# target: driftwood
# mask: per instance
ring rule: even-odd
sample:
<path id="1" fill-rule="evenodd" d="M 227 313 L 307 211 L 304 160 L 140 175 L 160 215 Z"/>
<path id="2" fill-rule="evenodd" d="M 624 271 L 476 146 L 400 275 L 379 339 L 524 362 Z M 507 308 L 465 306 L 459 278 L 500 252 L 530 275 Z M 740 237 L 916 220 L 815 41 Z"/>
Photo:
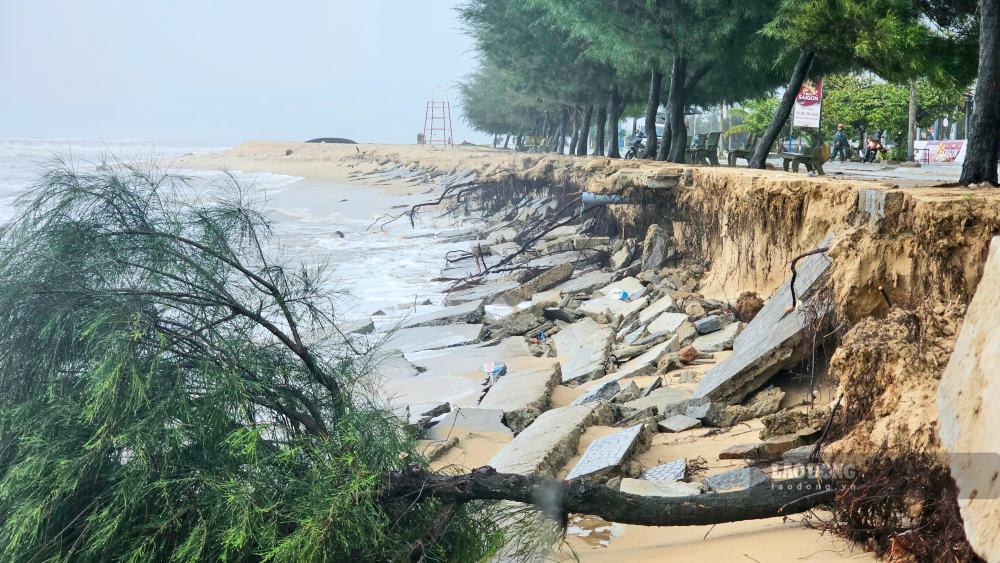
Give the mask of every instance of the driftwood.
<path id="1" fill-rule="evenodd" d="M 543 477 L 501 473 L 488 466 L 479 468 L 468 474 L 453 476 L 435 474 L 418 465 L 411 465 L 405 470 L 392 473 L 382 499 L 415 502 L 435 499 L 447 504 L 461 504 L 478 500 L 504 500 L 533 504 L 550 517 L 562 522 L 568 513 L 595 515 L 609 521 L 628 524 L 668 526 L 706 525 L 779 516 L 801 512 L 834 499 L 835 492 L 831 482 L 810 476 L 780 481 L 781 486 L 762 485 L 748 489 L 681 497 L 661 497 L 637 495 L 621 492 L 601 484 L 581 479 L 562 481 Z"/>

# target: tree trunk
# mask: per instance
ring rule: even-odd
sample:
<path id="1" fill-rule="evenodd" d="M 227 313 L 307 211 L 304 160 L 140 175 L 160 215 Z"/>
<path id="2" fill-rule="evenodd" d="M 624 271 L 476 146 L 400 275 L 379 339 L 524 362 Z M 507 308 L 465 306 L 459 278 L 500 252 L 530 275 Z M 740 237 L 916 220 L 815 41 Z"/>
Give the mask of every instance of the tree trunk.
<path id="1" fill-rule="evenodd" d="M 663 135 L 659 145 L 656 157 L 656 160 L 661 161 L 667 161 L 669 153 L 672 146 L 672 132 L 669 117 L 665 122 Z"/>
<path id="2" fill-rule="evenodd" d="M 907 161 L 914 161 L 915 152 L 914 150 L 915 144 L 916 126 L 917 98 L 916 81 L 911 79 L 909 83 L 909 96 L 908 117 L 907 140 Z"/>
<path id="3" fill-rule="evenodd" d="M 595 142 L 594 155 L 597 156 L 604 156 L 605 130 L 607 119 L 607 106 L 601 105 L 597 108 Z"/>
<path id="4" fill-rule="evenodd" d="M 982 0 L 981 4 L 979 70 L 975 95 L 975 103 L 968 137 L 966 154 L 959 183 L 965 184 L 989 182 L 994 185 L 998 185 L 998 150 L 1000 150 L 1000 3 L 995 0 Z"/>
<path id="5" fill-rule="evenodd" d="M 433 498 L 448 504 L 460 504 L 477 500 L 507 500 L 536 505 L 549 516 L 561 521 L 567 513 L 589 514 L 617 523 L 662 526 L 705 525 L 772 517 L 800 512 L 833 499 L 836 494 L 831 482 L 808 477 L 790 479 L 732 492 L 708 493 L 682 497 L 658 497 L 624 493 L 601 484 L 580 480 L 561 481 L 542 477 L 499 473 L 490 467 L 481 467 L 468 474 L 455 476 L 438 475 L 415 465 L 403 471 L 393 473 L 382 499 L 389 501 L 421 502 Z"/>
<path id="6" fill-rule="evenodd" d="M 684 122 L 685 90 L 684 84 L 686 77 L 687 63 L 683 57 L 675 56 L 673 60 L 669 96 L 668 119 L 671 131 L 671 145 L 666 160 L 677 163 L 685 163 L 686 137 L 686 126 Z"/>
<path id="7" fill-rule="evenodd" d="M 613 86 L 609 98 L 607 113 L 607 127 L 608 135 L 607 156 L 611 158 L 621 158 L 618 140 L 618 125 L 622 108 L 621 96 L 618 91 L 617 87 Z"/>
<path id="8" fill-rule="evenodd" d="M 498 134 L 496 133 L 494 133 L 493 138 L 493 147 L 494 149 L 497 148 L 498 140 Z"/>
<path id="9" fill-rule="evenodd" d="M 660 98 L 663 75 L 660 70 L 656 69 L 651 72 L 651 78 L 645 118 L 647 146 L 643 158 L 650 159 L 655 158 L 657 151 L 656 116 L 660 103 Z"/>
<path id="10" fill-rule="evenodd" d="M 504 143 L 503 145 L 503 149 L 508 149 L 509 142 L 510 138 L 510 134 L 507 134 L 505 137 Z"/>
<path id="11" fill-rule="evenodd" d="M 584 111 L 577 144 L 576 149 L 576 156 L 587 156 L 590 127 L 593 111 L 593 104 L 587 106 Z"/>
<path id="12" fill-rule="evenodd" d="M 764 169 L 769 151 L 779 135 L 791 112 L 797 95 L 807 74 L 815 55 L 813 51 L 802 50 L 794 69 L 793 74 L 772 121 L 759 141 L 749 165 L 750 168 Z"/>
<path id="13" fill-rule="evenodd" d="M 572 111 L 572 132 L 568 154 L 572 156 L 576 154 L 576 149 L 578 144 L 579 138 L 580 114 L 580 110 L 578 107 L 574 107 Z"/>
<path id="14" fill-rule="evenodd" d="M 564 154 L 565 146 L 565 133 L 568 120 L 568 111 L 566 107 L 563 107 L 560 116 L 560 121 L 556 146 L 556 152 L 559 154 Z"/>

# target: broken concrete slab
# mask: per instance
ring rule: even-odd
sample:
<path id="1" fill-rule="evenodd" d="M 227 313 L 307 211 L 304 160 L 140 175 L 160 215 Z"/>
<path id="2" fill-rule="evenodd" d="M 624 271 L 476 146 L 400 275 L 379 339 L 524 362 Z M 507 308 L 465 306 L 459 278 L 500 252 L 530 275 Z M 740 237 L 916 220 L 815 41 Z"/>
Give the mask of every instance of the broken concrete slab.
<path id="1" fill-rule="evenodd" d="M 710 315 L 699 319 L 694 322 L 695 328 L 699 335 L 706 335 L 718 331 L 722 329 L 722 324 L 719 315 Z"/>
<path id="2" fill-rule="evenodd" d="M 637 297 L 645 293 L 646 287 L 635 277 L 628 276 L 602 287 L 599 291 L 602 295 L 618 297 L 619 299 L 622 292 L 626 293 L 630 299 L 634 300 Z"/>
<path id="3" fill-rule="evenodd" d="M 578 462 L 566 476 L 566 480 L 582 477 L 592 477 L 605 474 L 618 468 L 633 451 L 638 441 L 643 425 L 637 424 L 629 428 L 595 440 L 590 444 Z"/>
<path id="4" fill-rule="evenodd" d="M 502 377 L 491 387 L 480 403 L 480 407 L 500 410 L 504 413 L 503 421 L 515 434 L 522 431 L 548 407 L 552 391 L 561 380 L 558 363 L 545 366 L 512 370 Z"/>
<path id="5" fill-rule="evenodd" d="M 553 307 L 558 306 L 562 298 L 562 292 L 558 289 L 553 289 L 537 293 L 530 298 L 531 304 L 542 304 L 547 307 Z"/>
<path id="6" fill-rule="evenodd" d="M 344 335 L 355 334 L 373 334 L 375 331 L 375 327 L 374 322 L 370 319 L 363 320 L 345 323 L 339 328 Z"/>
<path id="7" fill-rule="evenodd" d="M 627 386 L 623 388 L 611 398 L 611 403 L 624 403 L 639 398 L 639 397 L 641 391 L 633 380 Z"/>
<path id="8" fill-rule="evenodd" d="M 727 448 L 720 452 L 718 456 L 720 460 L 745 459 L 757 459 L 761 457 L 761 444 L 757 443 L 747 443 L 734 445 Z"/>
<path id="9" fill-rule="evenodd" d="M 777 457 L 786 452 L 794 448 L 804 445 L 805 441 L 801 437 L 796 434 L 785 434 L 771 437 L 764 441 L 760 448 L 762 455 L 770 458 Z"/>
<path id="10" fill-rule="evenodd" d="M 613 339 L 613 332 L 610 327 L 596 323 L 593 319 L 586 318 L 565 327 L 551 338 L 559 355 L 562 372 L 563 383 L 587 381 L 604 374 L 605 364 Z"/>
<path id="11" fill-rule="evenodd" d="M 552 409 L 543 413 L 492 458 L 488 465 L 502 473 L 514 473 L 522 475 L 532 475 L 553 476 L 570 459 L 575 455 L 580 435 L 591 425 L 608 422 L 612 419 L 610 409 L 604 403 L 592 403 L 587 405 L 576 405 Z"/>
<path id="12" fill-rule="evenodd" d="M 595 271 L 586 273 L 563 283 L 556 287 L 561 292 L 568 295 L 580 293 L 585 294 L 589 294 L 599 288 L 603 287 L 612 282 L 615 274 L 608 272 Z"/>
<path id="13" fill-rule="evenodd" d="M 620 383 L 616 380 L 610 380 L 594 386 L 590 389 L 575 399 L 572 403 L 575 405 L 598 401 L 608 401 L 621 390 Z"/>
<path id="14" fill-rule="evenodd" d="M 685 458 L 680 458 L 675 460 L 652 467 L 642 472 L 639 479 L 649 480 L 672 481 L 682 481 L 686 476 L 686 471 L 687 467 Z"/>
<path id="15" fill-rule="evenodd" d="M 662 386 L 662 377 L 656 377 L 653 381 L 642 390 L 639 395 L 639 398 L 647 397 L 654 391 Z"/>
<path id="16" fill-rule="evenodd" d="M 744 467 L 725 472 L 714 476 L 709 477 L 704 480 L 705 485 L 713 491 L 718 492 L 751 488 L 761 486 L 768 486 L 770 479 L 764 472 L 757 468 L 753 467 Z"/>
<path id="17" fill-rule="evenodd" d="M 687 321 L 687 315 L 683 313 L 678 313 L 664 312 L 658 316 L 651 322 L 647 325 L 647 331 L 652 334 L 661 332 L 676 333 L 681 326 Z"/>
<path id="18" fill-rule="evenodd" d="M 797 266 L 796 291 L 800 306 L 785 315 L 785 309 L 792 304 L 788 281 L 782 286 L 734 341 L 734 353 L 707 372 L 694 393 L 694 397 L 708 397 L 712 399 L 732 403 L 740 402 L 748 393 L 759 387 L 778 371 L 792 366 L 803 356 L 798 343 L 806 327 L 816 318 L 824 316 L 833 306 L 828 301 L 811 299 L 826 278 L 831 262 L 822 252 L 800 260 Z"/>
<path id="19" fill-rule="evenodd" d="M 776 412 L 780 409 L 781 402 L 785 396 L 785 392 L 777 386 L 770 386 L 760 391 L 756 392 L 746 404 L 748 412 L 748 418 L 758 418 L 772 414 Z"/>
<path id="20" fill-rule="evenodd" d="M 523 335 L 545 323 L 545 312 L 546 304 L 542 303 L 538 303 L 530 306 L 525 309 L 519 310 L 496 321 L 489 324 L 489 330 L 494 337 L 499 336 L 505 337 L 506 336 Z"/>
<path id="21" fill-rule="evenodd" d="M 512 306 L 529 299 L 536 293 L 549 289 L 569 279 L 573 272 L 573 264 L 567 262 L 548 269 L 517 287 L 507 291 L 497 297 L 495 301 L 505 303 Z"/>
<path id="22" fill-rule="evenodd" d="M 668 258 L 672 255 L 673 249 L 673 242 L 672 237 L 667 230 L 658 224 L 653 224 L 648 228 L 643 245 L 641 269 L 646 270 L 658 270 L 664 266 Z"/>
<path id="23" fill-rule="evenodd" d="M 485 313 L 483 301 L 471 301 L 457 305 L 449 306 L 439 310 L 411 317 L 403 321 L 402 328 L 408 328 L 466 323 L 472 324 L 481 322 Z"/>
<path id="24" fill-rule="evenodd" d="M 647 308 L 640 312 L 638 317 L 640 322 L 643 324 L 647 324 L 653 320 L 659 315 L 669 310 L 674 307 L 674 301 L 669 295 L 660 298 L 650 304 Z"/>
<path id="25" fill-rule="evenodd" d="M 399 350 L 403 353 L 452 347 L 476 342 L 481 337 L 484 325 L 480 324 L 451 324 L 453 325 L 430 326 L 399 329 L 392 333 L 379 345 L 382 350 Z"/>
<path id="26" fill-rule="evenodd" d="M 683 412 L 687 404 L 691 397 L 691 391 L 683 389 L 662 387 L 651 392 L 648 396 L 637 399 L 624 404 L 623 406 L 634 411 L 640 411 L 649 407 L 656 407 L 657 411 L 659 417 L 664 418 Z"/>
<path id="27" fill-rule="evenodd" d="M 732 348 L 733 343 L 741 328 L 740 323 L 735 322 L 724 326 L 721 330 L 708 334 L 696 337 L 692 344 L 699 353 L 714 353 Z"/>
<path id="28" fill-rule="evenodd" d="M 458 407 L 450 412 L 440 421 L 426 431 L 425 438 L 432 440 L 445 440 L 449 438 L 457 431 L 498 433 L 513 437 L 513 432 L 502 423 L 503 411 L 496 409 L 465 407 Z"/>
<path id="29" fill-rule="evenodd" d="M 657 366 L 657 362 L 665 355 L 676 350 L 677 344 L 676 339 L 673 338 L 654 346 L 645 352 L 629 360 L 620 366 L 618 370 L 613 374 L 616 379 L 649 375 L 655 373 Z"/>
<path id="30" fill-rule="evenodd" d="M 641 297 L 634 301 L 623 301 L 618 298 L 611 296 L 603 296 L 585 301 L 579 308 L 579 311 L 591 317 L 602 317 L 607 319 L 617 325 L 617 319 L 628 318 L 645 308 L 648 304 L 648 297 Z"/>
<path id="31" fill-rule="evenodd" d="M 890 192 L 877 189 L 858 189 L 858 211 L 867 217 L 870 221 L 878 222 L 887 217 L 893 217 L 899 214 L 902 209 L 904 200 L 904 193 L 901 191 L 896 191 Z"/>
<path id="32" fill-rule="evenodd" d="M 619 486 L 621 492 L 645 496 L 664 497 L 685 497 L 698 495 L 702 493 L 702 488 L 700 484 L 696 483 L 689 483 L 680 481 L 662 480 L 655 480 L 624 478 Z"/>
<path id="33" fill-rule="evenodd" d="M 418 375 L 419 371 L 416 366 L 406 359 L 401 352 L 393 350 L 388 353 L 377 356 L 371 365 L 376 380 L 410 377 Z"/>
<path id="34" fill-rule="evenodd" d="M 518 282 L 509 280 L 495 280 L 464 289 L 452 292 L 446 295 L 444 303 L 447 306 L 455 305 L 471 301 L 483 300 L 490 303 L 497 295 L 521 285 Z"/>
<path id="35" fill-rule="evenodd" d="M 702 423 L 701 420 L 681 414 L 677 414 L 660 421 L 657 425 L 662 432 L 674 433 L 701 427 Z"/>

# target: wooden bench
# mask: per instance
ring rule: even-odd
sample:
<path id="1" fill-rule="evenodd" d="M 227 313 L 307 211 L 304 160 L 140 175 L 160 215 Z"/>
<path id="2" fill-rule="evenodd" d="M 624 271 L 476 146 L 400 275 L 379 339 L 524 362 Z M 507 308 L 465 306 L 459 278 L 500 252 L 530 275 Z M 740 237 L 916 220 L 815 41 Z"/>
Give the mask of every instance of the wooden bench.
<path id="1" fill-rule="evenodd" d="M 694 162 L 696 153 L 701 150 L 705 149 L 707 141 L 707 136 L 701 135 L 697 144 L 693 143 L 692 138 L 694 137 L 689 137 L 686 149 L 685 150 L 685 162 Z"/>
<path id="2" fill-rule="evenodd" d="M 782 152 L 780 155 L 783 161 L 783 170 L 788 172 L 790 164 L 792 172 L 798 172 L 800 163 L 805 165 L 808 172 L 815 172 L 819 175 L 825 175 L 823 168 L 823 156 L 821 147 L 817 147 L 808 150 L 804 153 Z"/>
<path id="3" fill-rule="evenodd" d="M 699 162 L 708 165 L 715 166 L 719 166 L 718 155 L 718 151 L 719 141 L 721 134 L 720 132 L 713 132 L 708 135 L 707 140 L 703 140 L 702 147 L 691 150 L 692 162 Z"/>
<path id="4" fill-rule="evenodd" d="M 729 166 L 736 166 L 738 158 L 746 160 L 748 165 L 750 160 L 752 157 L 756 147 L 757 139 L 756 135 L 750 135 L 742 149 L 735 149 L 728 152 L 727 159 Z"/>

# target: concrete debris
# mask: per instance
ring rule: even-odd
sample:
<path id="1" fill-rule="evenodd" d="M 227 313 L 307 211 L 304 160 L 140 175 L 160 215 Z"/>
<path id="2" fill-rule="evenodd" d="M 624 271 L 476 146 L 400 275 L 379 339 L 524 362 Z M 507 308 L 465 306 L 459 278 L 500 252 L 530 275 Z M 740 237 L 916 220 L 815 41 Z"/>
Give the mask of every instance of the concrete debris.
<path id="1" fill-rule="evenodd" d="M 626 244 L 619 250 L 613 254 L 610 260 L 610 267 L 614 270 L 619 270 L 623 268 L 631 262 L 634 251 L 634 247 L 630 244 Z"/>
<path id="2" fill-rule="evenodd" d="M 797 264 L 796 291 L 800 305 L 794 310 L 786 314 L 785 309 L 791 305 L 791 294 L 788 281 L 781 287 L 734 342 L 734 354 L 707 372 L 695 392 L 695 397 L 707 397 L 732 403 L 739 402 L 749 393 L 763 384 L 778 371 L 793 366 L 802 356 L 799 339 L 812 320 L 824 316 L 832 306 L 829 302 L 814 298 L 823 284 L 832 261 L 822 253 L 807 256 Z M 829 244 L 830 236 L 822 244 Z"/>
<path id="3" fill-rule="evenodd" d="M 748 411 L 748 419 L 758 418 L 775 413 L 780 409 L 780 405 L 785 396 L 785 392 L 781 389 L 774 386 L 770 386 L 754 394 L 746 404 Z"/>
<path id="4" fill-rule="evenodd" d="M 590 317 L 597 319 L 603 319 L 610 323 L 617 325 L 620 320 L 629 318 L 643 309 L 648 305 L 648 297 L 641 297 L 634 301 L 625 301 L 613 296 L 604 296 L 586 301 L 579 307 L 579 311 Z"/>
<path id="5" fill-rule="evenodd" d="M 720 452 L 718 456 L 720 460 L 733 459 L 758 459 L 760 456 L 760 444 L 739 444 L 737 445 L 731 446 Z"/>
<path id="6" fill-rule="evenodd" d="M 713 491 L 719 492 L 765 486 L 769 486 L 770 480 L 768 476 L 758 468 L 752 467 L 744 467 L 725 472 L 717 475 L 706 478 L 704 482 L 707 487 Z"/>
<path id="7" fill-rule="evenodd" d="M 662 386 L 662 377 L 656 377 L 653 381 L 640 392 L 639 398 L 643 398 L 648 396 L 654 391 Z"/>
<path id="8" fill-rule="evenodd" d="M 648 324 L 659 315 L 674 309 L 674 300 L 669 296 L 664 296 L 654 301 L 645 309 L 639 313 L 638 319 L 643 325 Z"/>
<path id="9" fill-rule="evenodd" d="M 357 334 L 373 334 L 375 330 L 374 322 L 370 319 L 343 324 L 340 330 L 344 335 Z"/>
<path id="10" fill-rule="evenodd" d="M 548 407 L 552 391 L 562 380 L 558 364 L 554 363 L 550 365 L 532 369 L 520 369 L 512 371 L 499 379 L 490 389 L 480 403 L 481 408 L 497 409 L 503 411 L 503 421 L 515 434 L 521 432 L 537 418 Z"/>
<path id="11" fill-rule="evenodd" d="M 517 287 L 519 283 L 515 281 L 505 280 L 496 280 L 477 285 L 460 290 L 452 292 L 446 295 L 444 303 L 447 306 L 455 305 L 466 302 L 482 300 L 490 302 L 502 293 Z"/>
<path id="12" fill-rule="evenodd" d="M 647 326 L 647 331 L 652 334 L 661 332 L 676 333 L 681 326 L 687 321 L 687 314 L 679 313 L 664 312 L 658 316 L 651 322 Z"/>
<path id="13" fill-rule="evenodd" d="M 613 338 L 613 331 L 605 325 L 600 325 L 590 318 L 587 318 L 567 326 L 552 338 L 560 358 L 563 383 L 588 381 L 604 374 L 604 368 Z"/>
<path id="14" fill-rule="evenodd" d="M 473 343 L 479 340 L 483 332 L 483 324 L 452 324 L 450 325 L 418 327 L 400 329 L 390 334 L 383 342 L 380 347 L 385 350 L 398 350 L 405 353 L 426 350 L 445 348 Z"/>
<path id="15" fill-rule="evenodd" d="M 565 477 L 566 480 L 582 477 L 594 477 L 608 473 L 618 468 L 636 447 L 643 425 L 639 424 L 593 441 L 588 447 L 578 462 Z"/>
<path id="16" fill-rule="evenodd" d="M 691 392 L 687 390 L 674 388 L 662 387 L 653 391 L 647 396 L 626 403 L 622 405 L 624 412 L 634 413 L 650 407 L 656 407 L 659 418 L 665 418 L 675 414 L 683 413 L 691 396 Z"/>
<path id="17" fill-rule="evenodd" d="M 445 440 L 451 437 L 456 431 L 497 433 L 513 437 L 511 430 L 502 423 L 503 411 L 496 409 L 491 409 L 468 407 L 460 407 L 450 412 L 440 421 L 426 431 L 425 438 L 432 440 Z"/>
<path id="18" fill-rule="evenodd" d="M 408 318 L 403 322 L 402 327 L 407 328 L 444 325 L 465 323 L 472 324 L 481 322 L 485 313 L 483 301 L 471 301 L 457 305 L 449 306 L 439 310 Z"/>
<path id="19" fill-rule="evenodd" d="M 648 480 L 671 481 L 681 481 L 685 479 L 687 466 L 685 458 L 681 458 L 652 467 L 642 472 L 640 479 Z"/>
<path id="20" fill-rule="evenodd" d="M 633 380 L 629 385 L 622 389 L 611 398 L 611 403 L 624 403 L 639 398 L 640 390 Z"/>
<path id="21" fill-rule="evenodd" d="M 700 353 L 712 353 L 732 349 L 733 342 L 741 329 L 740 323 L 733 322 L 721 328 L 721 330 L 707 334 L 699 336 L 693 341 L 692 346 Z"/>
<path id="22" fill-rule="evenodd" d="M 609 380 L 595 385 L 587 391 L 575 399 L 572 404 L 576 405 L 599 401 L 608 401 L 618 393 L 621 389 L 619 382 L 616 380 Z"/>
<path id="23" fill-rule="evenodd" d="M 575 294 L 589 294 L 599 288 L 606 286 L 614 280 L 614 273 L 596 271 L 594 272 L 589 272 L 568 280 L 561 284 L 556 288 L 564 294 L 570 295 Z"/>
<path id="24" fill-rule="evenodd" d="M 498 296 L 495 301 L 505 303 L 509 305 L 515 305 L 521 302 L 532 298 L 534 294 L 554 287 L 570 278 L 574 268 L 572 263 L 564 263 L 548 269 L 532 279 L 523 283 L 519 286 L 504 293 Z"/>
<path id="25" fill-rule="evenodd" d="M 765 440 L 771 437 L 786 434 L 796 434 L 809 435 L 814 434 L 824 426 L 830 412 L 825 408 L 808 413 L 795 410 L 785 410 L 763 417 L 761 421 L 764 427 L 760 434 L 760 439 Z"/>
<path id="26" fill-rule="evenodd" d="M 652 224 L 648 229 L 643 245 L 642 260 L 642 264 L 641 268 L 644 270 L 658 270 L 666 264 L 667 259 L 671 257 L 673 253 L 673 243 L 671 235 L 663 227 L 658 224 Z"/>
<path id="27" fill-rule="evenodd" d="M 659 422 L 658 426 L 662 432 L 675 433 L 703 426 L 701 420 L 681 414 L 677 414 Z"/>
<path id="28" fill-rule="evenodd" d="M 620 491 L 622 492 L 644 496 L 663 497 L 685 497 L 698 495 L 702 493 L 702 486 L 697 483 L 689 483 L 680 481 L 660 480 L 652 480 L 625 478 L 621 480 Z"/>
<path id="29" fill-rule="evenodd" d="M 542 304 L 548 307 L 555 307 L 559 305 L 562 299 L 562 292 L 558 289 L 553 289 L 546 291 L 537 293 L 532 296 L 530 300 L 532 304 Z"/>
<path id="30" fill-rule="evenodd" d="M 670 353 L 672 349 L 676 349 L 676 339 L 673 338 L 669 340 L 653 346 L 640 355 L 629 360 L 620 366 L 618 370 L 613 374 L 616 379 L 649 375 L 655 372 L 657 368 L 657 363 L 665 354 Z"/>
<path id="31" fill-rule="evenodd" d="M 798 464 L 807 463 L 812 452 L 815 447 L 814 445 L 806 445 L 793 448 L 782 453 L 781 456 L 782 461 L 786 463 Z M 819 461 L 820 457 L 818 454 L 817 461 Z"/>
<path id="32" fill-rule="evenodd" d="M 576 405 L 552 409 L 545 412 L 495 455 L 488 464 L 499 472 L 526 475 L 539 475 L 552 477 L 565 463 L 575 455 L 580 436 L 590 425 L 611 423 L 611 412 L 605 403 L 592 403 L 585 405 Z"/>
<path id="33" fill-rule="evenodd" d="M 722 323 L 718 315 L 712 315 L 702 318 L 701 318 L 694 322 L 695 328 L 699 335 L 705 335 L 716 332 L 722 329 Z"/>
<path id="34" fill-rule="evenodd" d="M 803 438 L 795 434 L 785 434 L 783 435 L 773 436 L 764 441 L 761 447 L 761 452 L 764 457 L 770 458 L 774 458 L 778 457 L 785 452 L 797 447 L 801 446 L 806 442 Z"/>

